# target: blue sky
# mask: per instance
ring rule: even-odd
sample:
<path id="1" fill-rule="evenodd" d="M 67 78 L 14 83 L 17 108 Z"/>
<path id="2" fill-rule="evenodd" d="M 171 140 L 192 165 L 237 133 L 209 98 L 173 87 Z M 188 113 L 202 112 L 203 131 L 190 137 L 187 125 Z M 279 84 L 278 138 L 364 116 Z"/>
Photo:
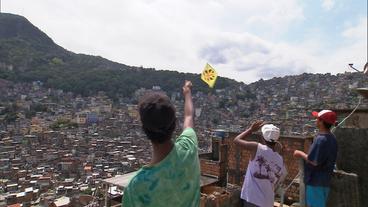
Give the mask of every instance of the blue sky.
<path id="1" fill-rule="evenodd" d="M 353 0 L 349 1 L 336 1 L 330 10 L 323 7 L 320 1 L 300 1 L 304 9 L 304 14 L 305 18 L 300 22 L 290 27 L 286 35 L 281 38 L 285 41 L 296 41 L 294 42 L 302 41 L 307 38 L 309 34 L 318 31 L 317 36 L 329 47 L 333 48 L 339 46 L 344 41 L 344 37 L 340 34 L 349 26 L 357 24 L 361 18 L 367 18 L 367 1 L 363 0 Z"/>
<path id="2" fill-rule="evenodd" d="M 248 83 L 272 77 L 305 73 L 339 73 L 352 70 L 347 67 L 347 63 L 353 63 L 358 68 L 362 68 L 367 60 L 367 0 L 279 0 L 275 1 L 263 0 L 156 0 L 111 0 L 107 1 L 97 0 L 65 0 L 61 1 L 47 0 L 2 0 L 2 11 L 23 15 L 63 47 L 74 52 L 99 55 L 124 64 L 187 72 L 201 73 L 206 61 L 213 65 L 220 75 Z"/>

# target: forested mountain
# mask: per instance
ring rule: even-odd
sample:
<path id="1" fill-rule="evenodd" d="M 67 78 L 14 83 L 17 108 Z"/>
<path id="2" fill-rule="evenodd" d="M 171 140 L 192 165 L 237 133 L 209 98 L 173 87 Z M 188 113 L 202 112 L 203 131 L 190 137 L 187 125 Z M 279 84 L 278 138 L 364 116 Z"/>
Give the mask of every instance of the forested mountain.
<path id="1" fill-rule="evenodd" d="M 200 79 L 200 74 L 182 73 L 174 71 L 162 71 L 149 68 L 134 67 L 114 62 L 101 57 L 82 54 L 77 54 L 67 50 L 54 43 L 53 40 L 35 26 L 30 23 L 26 18 L 14 14 L 0 13 L 0 78 L 16 82 L 42 81 L 46 87 L 50 87 L 57 88 L 83 95 L 91 95 L 99 91 L 105 91 L 110 97 L 115 98 L 123 96 L 130 97 L 133 92 L 140 88 L 151 88 L 158 85 L 165 91 L 169 92 L 179 91 L 185 79 L 190 79 L 196 85 L 195 89 L 205 92 L 210 90 Z M 219 77 L 215 87 L 219 89 L 236 86 L 240 83 L 230 79 Z"/>

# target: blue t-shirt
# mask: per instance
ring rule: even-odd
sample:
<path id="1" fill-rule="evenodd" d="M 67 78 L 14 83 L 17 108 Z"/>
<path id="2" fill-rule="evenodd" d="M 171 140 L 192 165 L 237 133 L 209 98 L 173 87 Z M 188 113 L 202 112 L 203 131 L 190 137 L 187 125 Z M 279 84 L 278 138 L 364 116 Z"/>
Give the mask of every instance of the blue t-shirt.
<path id="1" fill-rule="evenodd" d="M 313 143 L 309 151 L 308 160 L 315 162 L 318 166 L 314 166 L 308 163 L 305 164 L 305 177 L 304 177 L 306 185 L 319 186 L 323 186 L 328 187 L 330 184 L 332 173 L 336 162 L 337 154 L 337 142 L 335 136 L 331 133 L 327 133 L 325 134 L 318 134 Z"/>

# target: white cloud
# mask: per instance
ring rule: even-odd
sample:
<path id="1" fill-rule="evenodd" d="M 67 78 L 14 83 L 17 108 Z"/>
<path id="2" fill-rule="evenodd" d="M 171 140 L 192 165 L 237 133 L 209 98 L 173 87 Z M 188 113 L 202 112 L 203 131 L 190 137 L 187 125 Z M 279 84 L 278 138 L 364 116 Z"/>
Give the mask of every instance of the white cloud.
<path id="1" fill-rule="evenodd" d="M 367 53 L 368 47 L 367 36 L 368 38 L 367 29 L 367 21 L 366 17 L 361 17 L 357 22 L 357 24 L 347 28 L 343 31 L 341 35 L 345 38 L 342 47 L 338 48 L 333 54 L 333 55 L 329 57 L 330 61 L 331 68 L 335 68 L 341 72 L 346 70 L 348 63 L 353 63 L 356 68 L 363 70 L 364 65 L 367 61 L 368 54 Z M 338 67 L 338 65 L 342 65 L 347 66 L 343 69 L 340 67 Z M 352 69 L 347 69 L 350 70 Z"/>
<path id="2" fill-rule="evenodd" d="M 352 39 L 360 39 L 360 40 L 368 38 L 367 37 L 367 29 L 368 25 L 367 22 L 367 18 L 365 17 L 360 17 L 362 18 L 358 21 L 357 25 L 352 26 L 345 29 L 342 34 L 344 37 Z"/>
<path id="3" fill-rule="evenodd" d="M 301 43 L 293 44 L 286 42 L 280 42 L 278 37 L 283 35 L 294 24 L 302 22 L 304 18 L 303 9 L 297 0 L 280 0 L 276 1 L 262 0 L 255 1 L 235 0 L 204 0 L 200 1 L 192 0 L 139 0 L 131 1 L 111 0 L 107 1 L 91 0 L 66 0 L 62 1 L 46 0 L 13 0 L 5 1 L 3 6 L 4 10 L 26 16 L 29 20 L 53 38 L 55 42 L 72 51 L 103 56 L 109 59 L 126 64 L 140 66 L 200 73 L 206 62 L 211 62 L 221 75 L 241 81 L 250 82 L 263 78 L 308 72 L 322 72 L 331 70 L 319 67 L 327 60 L 333 68 L 336 64 L 334 57 L 344 56 L 344 49 L 331 52 L 329 57 L 319 55 L 322 49 L 319 41 L 315 40 L 306 40 Z M 349 41 L 353 41 L 357 51 L 363 51 L 356 40 L 351 40 L 356 33 L 348 28 L 344 34 Z"/>
<path id="4" fill-rule="evenodd" d="M 6 5 L 10 10 L 24 15 L 48 34 L 59 44 L 68 49 L 73 51 L 103 56 L 110 59 L 127 64 L 164 69 L 172 69 L 199 73 L 204 64 L 208 61 L 207 57 L 200 53 L 207 49 L 211 49 L 211 45 L 217 47 L 222 44 L 233 44 L 224 46 L 223 50 L 214 52 L 224 53 L 229 62 L 218 67 L 222 75 L 240 80 L 251 81 L 259 77 L 239 76 L 237 72 L 247 68 L 257 70 L 263 66 L 270 66 L 283 67 L 289 61 L 287 57 L 283 56 L 284 60 L 273 60 L 276 54 L 262 54 L 262 51 L 253 51 L 264 44 L 263 49 L 270 50 L 271 44 L 249 31 L 254 31 L 265 38 L 268 36 L 272 37 L 287 30 L 288 26 L 296 21 L 303 19 L 303 12 L 296 0 L 280 0 L 276 2 L 265 0 L 254 1 L 232 0 L 206 0 L 202 1 L 186 0 L 177 1 L 165 0 L 148 0 L 124 1 L 113 0 L 106 2 L 94 0 L 85 1 L 79 0 L 60 1 L 46 0 L 40 1 L 13 0 Z M 21 5 L 28 10 L 21 9 Z"/>
<path id="5" fill-rule="evenodd" d="M 326 10 L 327 11 L 331 10 L 335 5 L 335 0 L 322 0 L 322 8 Z"/>
<path id="6" fill-rule="evenodd" d="M 356 24 L 346 28 L 345 30 L 341 32 L 342 39 L 339 46 L 331 50 L 325 48 L 323 43 L 319 40 L 306 40 L 303 44 L 297 45 L 292 46 L 291 50 L 303 59 L 310 66 L 311 72 L 318 73 L 324 73 L 329 72 L 333 74 L 340 73 L 347 71 L 354 72 L 348 66 L 349 63 L 354 63 L 355 67 L 362 70 L 364 65 L 367 61 L 367 21 L 365 17 L 360 17 Z"/>
<path id="7" fill-rule="evenodd" d="M 298 74 L 308 69 L 305 62 L 297 59 L 299 58 L 288 52 L 289 48 L 285 49 L 283 45 L 277 45 L 250 34 L 225 34 L 220 37 L 217 37 L 213 43 L 205 46 L 201 49 L 200 56 L 204 59 L 208 60 L 223 70 L 233 70 L 237 73 L 235 77 L 244 77 L 244 80 L 248 82 L 255 78 L 270 78 L 276 76 L 280 76 Z M 248 77 L 248 73 L 254 74 Z"/>

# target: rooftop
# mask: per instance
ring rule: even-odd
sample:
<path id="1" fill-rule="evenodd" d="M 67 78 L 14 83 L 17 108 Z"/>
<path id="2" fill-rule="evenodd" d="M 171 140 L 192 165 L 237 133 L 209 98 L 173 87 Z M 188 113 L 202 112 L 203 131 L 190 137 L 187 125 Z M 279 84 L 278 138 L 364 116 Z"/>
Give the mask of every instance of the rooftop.
<path id="1" fill-rule="evenodd" d="M 368 99 L 368 88 L 359 88 L 355 89 L 356 91 L 364 97 Z"/>
<path id="2" fill-rule="evenodd" d="M 135 175 L 138 172 L 136 171 L 122 175 L 119 175 L 111 178 L 105 179 L 104 178 L 103 182 L 120 187 L 124 188 L 127 187 L 130 181 Z M 201 187 L 204 186 L 218 182 L 218 179 L 213 177 L 202 175 L 201 174 L 200 183 Z"/>

